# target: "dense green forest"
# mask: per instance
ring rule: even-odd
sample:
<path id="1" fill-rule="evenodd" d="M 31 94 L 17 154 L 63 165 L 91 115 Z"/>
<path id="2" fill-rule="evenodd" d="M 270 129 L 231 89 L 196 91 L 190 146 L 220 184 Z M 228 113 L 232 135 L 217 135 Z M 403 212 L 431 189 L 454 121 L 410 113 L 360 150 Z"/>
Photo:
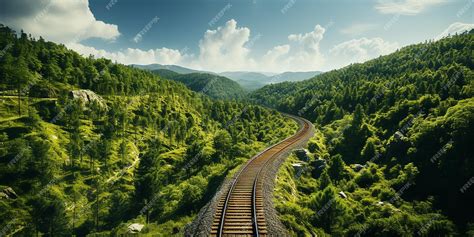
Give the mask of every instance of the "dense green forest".
<path id="1" fill-rule="evenodd" d="M 164 79 L 150 72 L 114 63 L 106 59 L 85 58 L 61 45 L 32 38 L 23 32 L 17 33 L 6 27 L 0 26 L 0 48 L 5 49 L 0 60 L 0 92 L 0 234 L 60 236 L 95 234 L 124 234 L 131 223 L 147 224 L 141 232 L 166 236 L 182 235 L 184 225 L 192 220 L 197 211 L 211 198 L 221 181 L 249 158 L 265 147 L 295 132 L 297 128 L 296 123 L 273 110 L 231 101 L 215 100 L 201 93 L 193 92 L 180 83 Z"/>
<path id="2" fill-rule="evenodd" d="M 293 236 L 474 236 L 474 156 L 472 146 L 474 139 L 474 32 L 406 47 L 390 55 L 322 74 L 304 82 L 286 82 L 267 86 L 250 94 L 249 99 L 254 105 L 249 105 L 242 88 L 231 80 L 209 74 L 196 73 L 183 75 L 164 70 L 152 72 L 118 64 L 106 59 L 85 58 L 61 45 L 32 37 L 0 25 L 0 116 L 0 235 L 11 234 L 23 236 L 117 235 L 125 234 L 132 223 L 147 224 L 141 233 L 166 236 L 183 235 L 183 227 L 192 220 L 201 207 L 211 199 L 220 183 L 250 157 L 269 145 L 295 132 L 297 125 L 274 110 L 261 105 L 304 117 L 313 122 L 317 130 L 308 145 L 308 151 L 292 154 L 279 171 L 274 202 L 281 219 Z"/>
<path id="3" fill-rule="evenodd" d="M 207 73 L 197 73 L 181 74 L 174 72 L 170 70 L 162 69 L 152 71 L 152 72 L 164 78 L 181 82 L 187 86 L 192 90 L 198 92 L 206 94 L 212 98 L 219 99 L 241 99 L 245 96 L 245 92 L 243 88 L 236 82 L 228 78 L 220 76 Z"/>
<path id="4" fill-rule="evenodd" d="M 309 143 L 307 156 L 293 156 L 279 173 L 275 202 L 283 222 L 293 234 L 306 235 L 314 234 L 340 236 L 474 236 L 474 189 L 472 185 L 474 174 L 474 153 L 472 147 L 474 139 L 474 32 L 467 33 L 403 48 L 392 54 L 360 64 L 355 64 L 317 76 L 307 81 L 293 83 L 289 82 L 264 87 L 250 95 L 253 101 L 286 112 L 300 115 L 312 121 L 317 128 L 317 133 Z"/>

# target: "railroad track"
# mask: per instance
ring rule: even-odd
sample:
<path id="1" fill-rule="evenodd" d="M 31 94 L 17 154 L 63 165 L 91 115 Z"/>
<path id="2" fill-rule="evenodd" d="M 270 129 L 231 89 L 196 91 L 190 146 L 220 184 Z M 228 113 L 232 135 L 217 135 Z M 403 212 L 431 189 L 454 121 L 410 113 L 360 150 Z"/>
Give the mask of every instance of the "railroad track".
<path id="1" fill-rule="evenodd" d="M 211 232 L 211 236 L 268 236 L 267 226 L 264 213 L 263 184 L 263 176 L 266 165 L 279 155 L 291 148 L 292 145 L 304 138 L 311 129 L 311 122 L 298 117 L 286 115 L 300 123 L 300 130 L 294 135 L 268 148 L 259 154 L 255 156 L 237 173 L 226 194 L 219 201 L 212 226 Z"/>

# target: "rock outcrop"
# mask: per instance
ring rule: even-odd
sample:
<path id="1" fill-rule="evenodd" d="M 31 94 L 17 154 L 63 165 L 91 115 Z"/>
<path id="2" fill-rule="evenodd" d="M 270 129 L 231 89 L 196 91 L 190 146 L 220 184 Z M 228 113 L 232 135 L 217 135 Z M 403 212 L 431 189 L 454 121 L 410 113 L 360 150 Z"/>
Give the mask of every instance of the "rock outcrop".
<path id="1" fill-rule="evenodd" d="M 100 107 L 104 109 L 107 109 L 107 105 L 103 98 L 94 92 L 90 90 L 74 90 L 69 93 L 70 98 L 74 99 L 75 100 L 79 100 L 84 104 L 82 105 L 87 106 L 95 102 Z"/>

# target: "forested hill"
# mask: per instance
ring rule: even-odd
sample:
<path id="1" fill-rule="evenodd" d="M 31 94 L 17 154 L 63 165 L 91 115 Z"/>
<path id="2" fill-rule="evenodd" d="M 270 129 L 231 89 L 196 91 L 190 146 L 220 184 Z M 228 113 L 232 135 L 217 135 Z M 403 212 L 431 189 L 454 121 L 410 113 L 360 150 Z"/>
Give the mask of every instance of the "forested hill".
<path id="1" fill-rule="evenodd" d="M 164 78 L 181 82 L 190 88 L 191 90 L 205 94 L 212 98 L 219 99 L 242 99 L 246 94 L 243 88 L 236 82 L 228 78 L 208 73 L 198 73 L 180 74 L 169 70 L 163 69 L 155 70 L 152 72 Z"/>
<path id="2" fill-rule="evenodd" d="M 314 155 L 307 170 L 301 175 L 283 180 L 275 195 L 279 197 L 277 207 L 285 224 L 294 234 L 307 235 L 315 233 L 339 236 L 445 236 L 455 235 L 470 236 L 474 233 L 474 189 L 472 185 L 474 174 L 474 88 L 474 33 L 464 34 L 406 47 L 390 55 L 322 74 L 306 81 L 293 83 L 289 82 L 267 86 L 251 94 L 253 101 L 293 114 L 298 114 L 312 121 L 319 130 L 308 147 Z M 285 192 L 296 188 L 297 192 Z"/>
<path id="3" fill-rule="evenodd" d="M 91 234 L 112 236 L 125 235 L 131 223 L 147 225 L 140 233 L 152 235 L 182 235 L 184 225 L 192 220 L 197 212 L 213 195 L 218 186 L 227 174 L 265 147 L 293 133 L 297 127 L 295 123 L 272 110 L 240 103 L 213 99 L 190 90 L 181 83 L 163 79 L 150 72 L 114 63 L 105 59 L 85 58 L 61 45 L 33 39 L 23 32 L 18 34 L 6 27 L 0 26 L 0 46 L 2 50 L 0 67 L 0 235 L 36 236 L 84 236 Z"/>
<path id="4" fill-rule="evenodd" d="M 369 114 L 393 105 L 400 99 L 414 99 L 427 94 L 436 94 L 444 101 L 448 96 L 455 99 L 468 98 L 472 95 L 472 81 L 465 79 L 472 75 L 473 59 L 474 37 L 472 33 L 444 39 L 438 41 L 409 46 L 387 56 L 380 57 L 362 64 L 355 64 L 344 68 L 321 74 L 309 80 L 301 82 L 286 82 L 278 84 L 269 85 L 251 94 L 252 99 L 261 103 L 287 112 L 300 113 L 305 117 L 316 122 L 325 124 L 329 121 L 342 118 L 344 114 L 349 114 L 353 112 L 356 104 L 364 105 Z"/>

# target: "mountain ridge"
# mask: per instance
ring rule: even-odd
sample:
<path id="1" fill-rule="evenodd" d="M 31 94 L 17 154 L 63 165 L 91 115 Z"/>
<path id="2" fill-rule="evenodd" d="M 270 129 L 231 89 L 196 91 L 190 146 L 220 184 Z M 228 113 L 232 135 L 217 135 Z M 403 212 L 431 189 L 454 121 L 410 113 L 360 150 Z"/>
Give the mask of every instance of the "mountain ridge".
<path id="1" fill-rule="evenodd" d="M 228 71 L 219 73 L 192 69 L 176 65 L 163 65 L 159 64 L 139 65 L 133 64 L 129 66 L 151 71 L 160 70 L 169 70 L 181 74 L 199 73 L 212 74 L 219 75 L 230 79 L 237 82 L 246 90 L 251 91 L 264 87 L 265 85 L 283 82 L 286 81 L 299 81 L 309 79 L 313 77 L 324 72 L 319 71 L 288 71 L 280 73 L 265 72 L 243 71 Z"/>

